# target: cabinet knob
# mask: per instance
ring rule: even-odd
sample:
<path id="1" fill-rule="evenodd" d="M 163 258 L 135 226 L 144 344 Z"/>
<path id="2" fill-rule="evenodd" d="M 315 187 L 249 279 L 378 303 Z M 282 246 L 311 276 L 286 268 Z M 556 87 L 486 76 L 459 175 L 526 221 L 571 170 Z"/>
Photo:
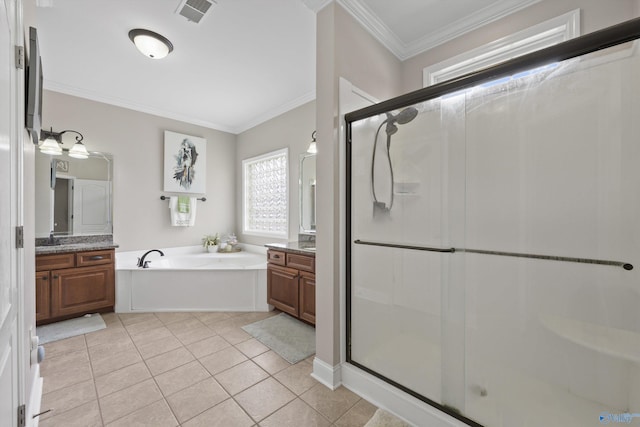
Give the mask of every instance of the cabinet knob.
<path id="1" fill-rule="evenodd" d="M 281 258 L 280 257 L 279 255 L 272 255 L 272 258 L 277 259 Z"/>
<path id="2" fill-rule="evenodd" d="M 53 279 L 58 279 L 59 276 L 57 275 L 53 275 Z"/>
<path id="3" fill-rule="evenodd" d="M 42 276 L 42 280 L 48 280 L 48 276 L 46 275 L 44 276 Z"/>

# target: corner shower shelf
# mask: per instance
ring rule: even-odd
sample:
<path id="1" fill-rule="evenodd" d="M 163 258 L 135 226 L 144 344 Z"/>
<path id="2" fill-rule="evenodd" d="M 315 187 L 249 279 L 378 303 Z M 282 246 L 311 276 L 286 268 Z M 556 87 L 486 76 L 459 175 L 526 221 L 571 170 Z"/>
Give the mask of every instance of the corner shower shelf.
<path id="1" fill-rule="evenodd" d="M 640 363 L 640 333 L 631 331 L 603 326 L 548 314 L 539 316 L 541 323 L 551 331 L 564 338 L 570 341 L 603 354 L 637 363 Z"/>

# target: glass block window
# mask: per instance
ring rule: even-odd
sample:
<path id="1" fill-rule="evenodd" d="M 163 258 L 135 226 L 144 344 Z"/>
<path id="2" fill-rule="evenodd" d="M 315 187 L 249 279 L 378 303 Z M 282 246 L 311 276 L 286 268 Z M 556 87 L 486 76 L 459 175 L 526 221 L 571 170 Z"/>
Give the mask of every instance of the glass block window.
<path id="1" fill-rule="evenodd" d="M 244 190 L 243 199 L 243 233 L 261 235 L 286 238 L 288 234 L 288 152 L 286 148 L 255 157 L 243 161 L 243 186 Z"/>

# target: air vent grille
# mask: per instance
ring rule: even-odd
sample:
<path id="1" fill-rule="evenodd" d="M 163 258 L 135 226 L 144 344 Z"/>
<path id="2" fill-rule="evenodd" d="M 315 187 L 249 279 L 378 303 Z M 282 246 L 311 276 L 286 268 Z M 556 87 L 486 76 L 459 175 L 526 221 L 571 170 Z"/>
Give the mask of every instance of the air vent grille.
<path id="1" fill-rule="evenodd" d="M 176 12 L 193 22 L 198 23 L 215 3 L 215 1 L 211 0 L 182 0 L 180 3 Z"/>

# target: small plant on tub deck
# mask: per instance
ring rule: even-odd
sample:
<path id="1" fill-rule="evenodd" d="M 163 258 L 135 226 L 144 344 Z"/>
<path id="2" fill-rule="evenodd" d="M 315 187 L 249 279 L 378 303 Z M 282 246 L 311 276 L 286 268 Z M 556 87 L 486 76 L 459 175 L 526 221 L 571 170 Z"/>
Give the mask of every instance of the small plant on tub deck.
<path id="1" fill-rule="evenodd" d="M 209 235 L 205 236 L 202 240 L 203 246 L 206 250 L 208 250 L 210 246 L 215 246 L 219 244 L 220 242 L 220 238 L 218 233 L 214 234 L 216 235 Z"/>

